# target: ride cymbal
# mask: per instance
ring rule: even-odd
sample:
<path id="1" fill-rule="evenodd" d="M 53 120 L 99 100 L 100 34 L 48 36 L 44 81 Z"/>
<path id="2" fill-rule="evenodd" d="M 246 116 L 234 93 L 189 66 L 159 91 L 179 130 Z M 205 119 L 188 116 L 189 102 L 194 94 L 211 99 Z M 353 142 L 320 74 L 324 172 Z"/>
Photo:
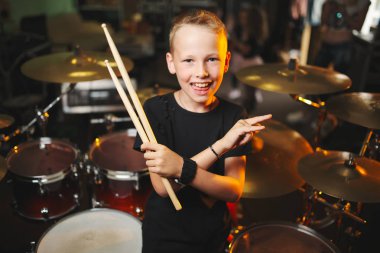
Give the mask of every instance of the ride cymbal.
<path id="1" fill-rule="evenodd" d="M 306 182 L 316 189 L 330 196 L 343 199 L 348 201 L 361 202 L 380 202 L 380 163 L 374 160 L 363 157 L 359 157 L 349 152 L 335 151 L 329 151 L 323 150 L 305 156 L 299 161 L 298 168 L 300 174 Z"/>
<path id="2" fill-rule="evenodd" d="M 261 123 L 267 127 L 255 136 L 252 142 L 253 152 L 247 156 L 246 177 L 242 198 L 264 198 L 281 196 L 294 191 L 302 186 L 305 182 L 298 174 L 297 165 L 299 159 L 305 155 L 313 152 L 312 148 L 308 142 L 297 132 L 289 128 L 280 122 L 273 120 L 269 120 Z"/>
<path id="3" fill-rule="evenodd" d="M 337 95 L 330 98 L 326 101 L 326 107 L 329 112 L 335 115 L 339 118 L 345 121 L 362 126 L 372 129 L 380 129 L 380 93 L 353 92 L 354 93 L 349 93 Z"/>
<path id="4" fill-rule="evenodd" d="M 300 65 L 292 67 L 288 66 L 292 64 L 263 64 L 265 65 L 251 66 L 243 68 L 236 73 L 236 77 L 242 82 L 250 86 L 273 92 L 289 94 L 297 94 L 314 95 L 332 93 L 348 89 L 351 85 L 351 81 L 349 77 L 343 74 L 324 68 L 307 65 Z"/>
<path id="5" fill-rule="evenodd" d="M 104 60 L 108 59 L 116 74 L 119 73 L 117 66 L 111 53 L 110 54 L 99 52 L 87 51 L 85 52 L 80 52 L 76 53 L 72 52 L 64 52 L 52 54 L 34 58 L 28 61 L 21 66 L 21 72 L 30 78 L 41 81 L 55 83 L 73 83 L 97 80 L 110 78 L 110 75 L 106 66 Z M 129 58 L 121 57 L 127 71 L 130 71 L 133 67 L 133 62 Z"/>
<path id="6" fill-rule="evenodd" d="M 0 129 L 2 129 L 8 127 L 14 123 L 14 118 L 11 116 L 3 114 L 0 114 Z"/>

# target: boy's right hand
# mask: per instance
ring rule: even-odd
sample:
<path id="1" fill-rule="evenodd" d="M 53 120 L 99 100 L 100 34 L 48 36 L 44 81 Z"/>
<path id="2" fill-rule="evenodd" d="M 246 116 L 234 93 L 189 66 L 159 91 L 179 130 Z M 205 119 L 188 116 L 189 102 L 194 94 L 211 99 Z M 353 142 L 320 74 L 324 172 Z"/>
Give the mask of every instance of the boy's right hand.
<path id="1" fill-rule="evenodd" d="M 258 116 L 246 119 L 242 119 L 235 123 L 235 124 L 226 134 L 223 138 L 219 140 L 223 144 L 221 144 L 226 150 L 230 150 L 247 143 L 252 140 L 253 136 L 261 130 L 263 130 L 265 127 L 259 124 L 259 123 L 272 118 L 272 114 L 266 114 L 268 115 Z"/>

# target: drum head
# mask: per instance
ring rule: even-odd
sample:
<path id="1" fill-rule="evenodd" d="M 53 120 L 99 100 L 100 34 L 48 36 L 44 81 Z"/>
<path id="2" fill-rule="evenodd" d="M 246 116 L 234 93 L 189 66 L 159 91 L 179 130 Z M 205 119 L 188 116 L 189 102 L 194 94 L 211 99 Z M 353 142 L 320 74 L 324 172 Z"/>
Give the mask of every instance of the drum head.
<path id="1" fill-rule="evenodd" d="M 306 253 L 304 252 L 313 253 L 338 253 L 339 251 L 336 246 L 313 230 L 303 225 L 290 223 L 275 223 L 271 224 L 258 224 L 250 227 L 238 235 L 233 241 L 230 248 L 230 253 L 246 253 L 250 252 L 261 253 Z"/>
<path id="2" fill-rule="evenodd" d="M 95 140 L 90 150 L 89 155 L 90 160 L 94 162 L 96 165 L 102 169 L 116 171 L 124 171 L 135 172 L 148 170 L 146 168 L 145 160 L 143 157 L 143 153 L 137 151 L 133 149 L 133 146 L 135 141 L 136 131 L 134 130 L 128 130 L 128 131 L 112 133 L 98 138 Z"/>
<path id="3" fill-rule="evenodd" d="M 92 209 L 83 211 L 67 217 L 61 220 L 57 223 L 44 234 L 38 244 L 36 253 L 64 253 L 68 252 L 83 253 L 102 253 L 106 252 L 119 253 L 141 253 L 142 247 L 142 242 L 141 221 L 128 214 L 120 211 L 109 209 Z"/>
<path id="4" fill-rule="evenodd" d="M 77 151 L 67 142 L 44 137 L 37 140 L 30 141 L 14 147 L 7 156 L 7 162 L 8 170 L 19 176 L 28 177 L 48 176 L 70 169 L 70 165 L 75 162 L 77 155 Z"/>

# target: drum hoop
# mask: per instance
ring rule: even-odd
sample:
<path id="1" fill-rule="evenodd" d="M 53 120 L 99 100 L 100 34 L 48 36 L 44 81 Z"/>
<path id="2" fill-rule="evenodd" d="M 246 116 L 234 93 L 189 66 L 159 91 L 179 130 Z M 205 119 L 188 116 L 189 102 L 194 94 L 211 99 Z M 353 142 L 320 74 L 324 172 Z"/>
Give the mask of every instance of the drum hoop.
<path id="1" fill-rule="evenodd" d="M 26 182 L 39 184 L 43 184 L 44 185 L 57 182 L 62 180 L 71 172 L 71 168 L 69 168 L 59 172 L 49 175 L 35 176 L 27 177 L 18 175 L 12 172 L 13 175 L 15 175 L 15 177 L 21 181 Z"/>
<path id="2" fill-rule="evenodd" d="M 91 209 L 90 209 L 75 213 L 69 215 L 61 219 L 57 222 L 50 226 L 42 235 L 39 239 L 37 244 L 36 245 L 36 250 L 35 252 L 37 253 L 42 240 L 44 239 L 46 235 L 58 225 L 69 219 L 78 215 L 85 214 L 85 213 L 100 212 L 104 211 L 117 213 L 128 216 L 139 223 L 141 226 L 141 221 L 132 215 L 128 213 L 114 209 L 106 208 L 93 208 Z"/>
<path id="3" fill-rule="evenodd" d="M 336 253 L 341 253 L 337 246 L 335 245 L 322 235 L 313 229 L 301 224 L 283 221 L 274 221 L 270 222 L 258 222 L 246 227 L 237 234 L 232 241 L 229 246 L 229 251 L 231 251 L 236 243 L 245 233 L 249 231 L 253 228 L 263 227 L 276 225 L 278 226 L 287 227 L 291 227 L 298 231 L 304 232 L 308 235 L 310 235 L 316 237 L 321 240 L 324 244 Z"/>
<path id="4" fill-rule="evenodd" d="M 102 174 L 104 174 L 108 179 L 120 181 L 138 181 L 139 179 L 139 174 L 138 172 L 124 171 L 116 171 L 104 169 L 101 169 Z"/>
<path id="5" fill-rule="evenodd" d="M 66 175 L 70 173 L 73 169 L 71 165 L 78 163 L 79 157 L 79 150 L 71 142 L 64 140 L 57 139 L 48 137 L 40 137 L 40 138 L 22 143 L 16 146 L 21 147 L 16 149 L 13 146 L 12 150 L 7 154 L 6 159 L 7 166 L 9 169 L 9 159 L 15 154 L 19 153 L 22 148 L 26 146 L 27 147 L 36 144 L 43 144 L 45 145 L 55 143 L 62 143 L 66 145 L 71 148 L 74 153 L 74 158 L 69 167 L 63 170 L 53 174 L 49 175 L 30 176 L 26 176 L 20 175 L 14 172 L 10 168 L 9 171 L 15 176 L 22 181 L 27 182 L 47 184 L 56 182 L 60 181 L 66 177 Z"/>

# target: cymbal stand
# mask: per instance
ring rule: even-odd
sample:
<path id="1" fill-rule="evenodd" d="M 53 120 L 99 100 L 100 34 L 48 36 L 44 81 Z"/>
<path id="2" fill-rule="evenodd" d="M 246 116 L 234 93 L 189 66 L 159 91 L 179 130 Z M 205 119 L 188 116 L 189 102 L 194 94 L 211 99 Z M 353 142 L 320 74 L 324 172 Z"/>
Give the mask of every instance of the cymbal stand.
<path id="1" fill-rule="evenodd" d="M 327 110 L 323 107 L 325 106 L 325 102 L 320 100 L 320 98 L 319 97 L 317 101 L 313 101 L 309 99 L 303 97 L 299 95 L 294 94 L 290 94 L 291 97 L 295 100 L 303 103 L 313 107 L 317 109 L 319 109 L 318 114 L 317 128 L 314 135 L 313 140 L 314 147 L 315 149 L 319 147 L 321 138 L 321 132 L 322 126 L 325 120 L 327 115 Z"/>
<path id="2" fill-rule="evenodd" d="M 371 138 L 373 133 L 373 129 L 368 129 L 366 136 L 364 140 L 360 151 L 359 156 L 362 157 L 364 156 Z"/>
<path id="3" fill-rule="evenodd" d="M 49 116 L 48 111 L 61 100 L 63 96 L 67 94 L 73 90 L 76 84 L 77 83 L 71 83 L 68 89 L 57 97 L 48 105 L 42 110 L 40 110 L 36 109 L 36 117 L 31 120 L 28 124 L 19 128 L 18 128 L 9 135 L 8 136 L 2 135 L 4 136 L 0 136 L 0 141 L 7 141 L 14 137 L 29 131 L 36 122 L 39 124 L 42 130 L 44 136 L 46 136 L 46 128 L 47 120 Z"/>

